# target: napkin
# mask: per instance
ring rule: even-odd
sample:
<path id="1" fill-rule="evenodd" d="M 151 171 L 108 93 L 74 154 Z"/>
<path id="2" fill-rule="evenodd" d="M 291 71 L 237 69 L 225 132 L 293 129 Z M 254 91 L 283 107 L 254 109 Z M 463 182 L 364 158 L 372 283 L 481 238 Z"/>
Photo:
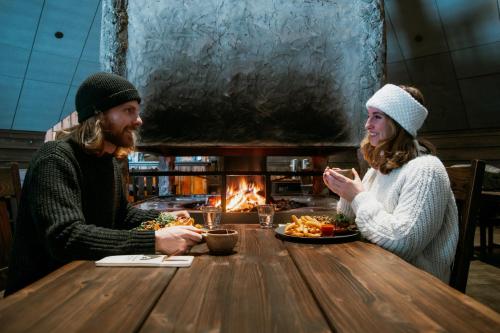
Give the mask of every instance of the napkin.
<path id="1" fill-rule="evenodd" d="M 192 256 L 178 256 L 156 255 L 150 255 L 137 254 L 133 255 L 123 255 L 109 256 L 95 262 L 96 266 L 119 266 L 142 267 L 188 267 L 192 264 L 194 257 Z"/>

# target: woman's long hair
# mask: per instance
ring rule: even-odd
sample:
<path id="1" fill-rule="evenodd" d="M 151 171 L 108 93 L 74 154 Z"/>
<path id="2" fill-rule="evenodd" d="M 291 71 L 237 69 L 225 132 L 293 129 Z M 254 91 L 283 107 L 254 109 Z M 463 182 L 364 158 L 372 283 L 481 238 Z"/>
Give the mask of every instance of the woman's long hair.
<path id="1" fill-rule="evenodd" d="M 56 139 L 64 139 L 69 138 L 81 146 L 83 150 L 89 154 L 99 156 L 104 152 L 103 116 L 102 112 L 98 114 L 82 122 L 82 123 L 67 129 L 56 132 Z M 118 146 L 114 153 L 114 156 L 119 159 L 125 158 L 135 149 L 136 135 L 133 131 L 134 142 L 133 146 L 128 148 Z"/>
<path id="2" fill-rule="evenodd" d="M 361 143 L 360 149 L 363 154 L 364 158 L 368 163 L 372 167 L 379 170 L 383 174 L 388 174 L 394 169 L 398 168 L 418 156 L 419 151 L 414 138 L 396 122 L 386 114 L 388 121 L 392 133 L 389 138 L 381 142 L 375 147 L 370 144 L 368 132 L 365 136 Z M 422 94 L 417 88 L 406 86 L 399 86 L 407 92 L 421 104 L 424 105 L 424 100 Z M 420 139 L 418 141 L 429 153 L 435 154 L 435 147 L 429 141 Z"/>

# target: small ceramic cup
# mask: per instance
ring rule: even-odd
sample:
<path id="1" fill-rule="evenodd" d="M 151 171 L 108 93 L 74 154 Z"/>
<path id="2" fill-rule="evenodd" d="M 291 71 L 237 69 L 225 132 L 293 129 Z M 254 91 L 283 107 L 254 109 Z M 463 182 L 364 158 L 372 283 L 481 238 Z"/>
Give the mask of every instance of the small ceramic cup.
<path id="1" fill-rule="evenodd" d="M 340 169 L 342 170 L 338 170 L 337 172 L 348 178 L 353 179 L 354 179 L 354 175 L 352 171 L 352 169 Z"/>
<path id="2" fill-rule="evenodd" d="M 233 252 L 233 249 L 236 244 L 238 240 L 238 232 L 235 230 L 221 229 L 216 230 L 209 230 L 205 236 L 208 247 L 211 253 L 218 254 L 229 254 Z"/>

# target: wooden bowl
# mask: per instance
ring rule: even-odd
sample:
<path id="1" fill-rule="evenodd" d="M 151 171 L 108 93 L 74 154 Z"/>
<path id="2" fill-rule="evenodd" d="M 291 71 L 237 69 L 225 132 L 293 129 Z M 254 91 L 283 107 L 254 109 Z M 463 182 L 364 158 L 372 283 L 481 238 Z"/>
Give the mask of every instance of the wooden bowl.
<path id="1" fill-rule="evenodd" d="M 220 229 L 208 231 L 206 235 L 206 242 L 209 249 L 211 253 L 218 254 L 229 254 L 233 252 L 233 249 L 236 244 L 238 240 L 238 233 L 236 230 Z"/>

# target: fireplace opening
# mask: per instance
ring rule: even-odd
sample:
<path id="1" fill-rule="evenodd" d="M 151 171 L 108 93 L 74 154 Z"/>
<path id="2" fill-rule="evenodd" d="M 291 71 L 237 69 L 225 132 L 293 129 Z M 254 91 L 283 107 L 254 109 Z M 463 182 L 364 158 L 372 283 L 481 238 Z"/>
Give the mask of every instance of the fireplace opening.
<path id="1" fill-rule="evenodd" d="M 131 201 L 142 208 L 153 208 L 164 211 L 183 209 L 196 213 L 203 206 L 221 206 L 225 215 L 234 216 L 256 212 L 256 206 L 260 204 L 271 203 L 276 205 L 277 212 L 297 213 L 330 212 L 335 210 L 338 198 L 325 187 L 322 180 L 322 173 L 325 167 L 334 165 L 342 168 L 357 167 L 357 160 L 355 150 L 347 150 L 341 154 L 318 156 L 291 155 L 285 156 L 186 156 L 168 157 L 142 152 L 138 157 L 129 160 L 129 189 Z"/>

